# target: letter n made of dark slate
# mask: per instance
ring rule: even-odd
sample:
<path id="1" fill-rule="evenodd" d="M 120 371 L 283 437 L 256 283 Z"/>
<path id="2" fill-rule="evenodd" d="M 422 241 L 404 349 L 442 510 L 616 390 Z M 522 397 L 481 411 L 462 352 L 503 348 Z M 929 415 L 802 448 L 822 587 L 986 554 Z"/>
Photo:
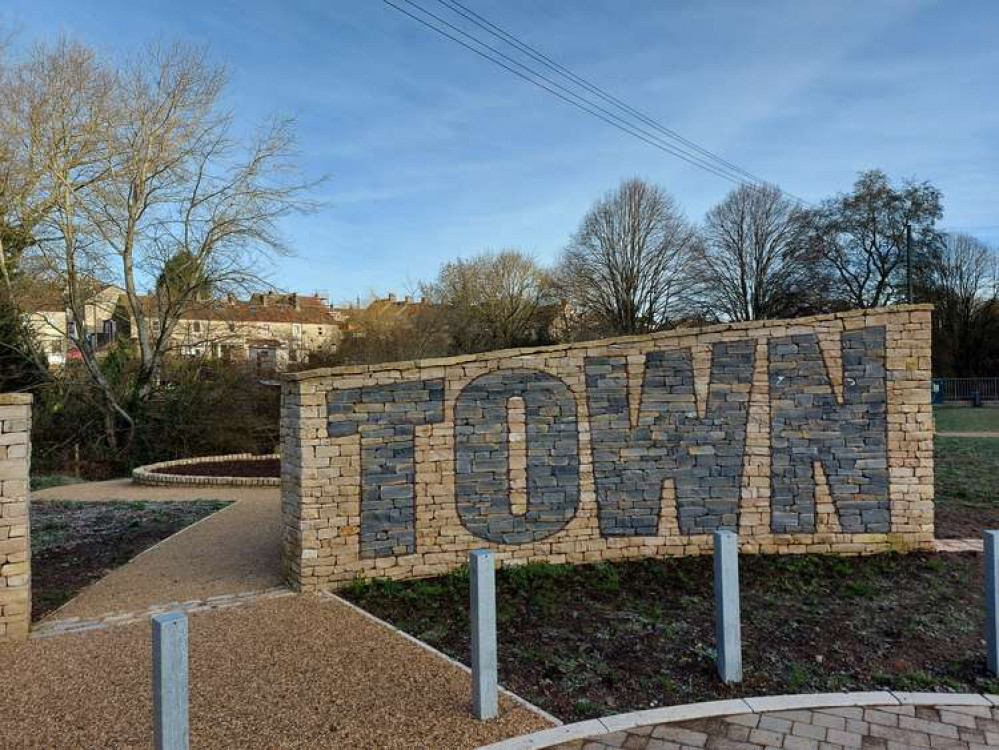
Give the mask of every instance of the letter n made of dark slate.
<path id="1" fill-rule="evenodd" d="M 771 478 L 772 530 L 777 533 L 812 532 L 816 527 L 814 462 L 821 462 L 843 532 L 850 533 L 882 533 L 890 531 L 890 507 L 887 454 L 885 327 L 877 326 L 842 333 L 841 342 L 843 377 L 843 405 L 837 402 L 815 334 L 807 334 L 772 339 L 769 343 L 769 373 L 771 408 Z"/>
<path id="2" fill-rule="evenodd" d="M 329 437 L 341 437 L 359 433 L 361 445 L 361 503 L 360 548 L 362 557 L 390 556 L 415 552 L 415 426 L 443 421 L 444 380 L 422 380 L 329 391 L 327 397 Z"/>
<path id="3" fill-rule="evenodd" d="M 713 347 L 711 373 L 704 419 L 698 416 L 690 349 L 658 350 L 646 355 L 637 426 L 630 425 L 627 366 L 625 356 L 588 357 L 585 364 L 594 470 L 600 528 L 603 535 L 655 535 L 658 530 L 664 481 L 670 477 L 675 481 L 678 521 L 682 533 L 709 533 L 716 529 L 737 527 L 749 398 L 755 359 L 754 340 L 716 343 Z"/>
<path id="4" fill-rule="evenodd" d="M 566 384 L 552 374 L 530 369 L 503 369 L 486 374 L 471 381 L 456 398 L 454 419 L 455 441 L 455 490 L 458 514 L 465 528 L 474 536 L 494 542 L 520 544 L 542 539 L 560 531 L 576 513 L 579 500 L 579 468 L 577 412 L 575 398 Z M 526 512 L 517 515 L 512 512 L 510 492 L 508 404 L 512 397 L 522 397 L 524 404 L 527 452 L 526 485 L 527 503 Z"/>

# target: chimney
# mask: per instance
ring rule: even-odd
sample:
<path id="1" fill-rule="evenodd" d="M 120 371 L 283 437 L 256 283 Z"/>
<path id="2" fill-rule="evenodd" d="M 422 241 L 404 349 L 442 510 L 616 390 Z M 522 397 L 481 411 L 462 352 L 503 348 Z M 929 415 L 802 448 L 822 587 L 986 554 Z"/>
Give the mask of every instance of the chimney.
<path id="1" fill-rule="evenodd" d="M 404 300 L 407 305 L 411 304 L 412 300 L 411 296 L 407 295 L 406 295 L 404 299 Z"/>
<path id="2" fill-rule="evenodd" d="M 396 296 L 394 292 L 390 292 L 388 295 L 388 301 L 393 302 L 395 302 L 396 298 Z"/>
<path id="3" fill-rule="evenodd" d="M 226 297 L 227 303 L 229 306 L 233 306 L 235 304 L 236 300 L 235 294 L 231 292 L 227 292 Z"/>

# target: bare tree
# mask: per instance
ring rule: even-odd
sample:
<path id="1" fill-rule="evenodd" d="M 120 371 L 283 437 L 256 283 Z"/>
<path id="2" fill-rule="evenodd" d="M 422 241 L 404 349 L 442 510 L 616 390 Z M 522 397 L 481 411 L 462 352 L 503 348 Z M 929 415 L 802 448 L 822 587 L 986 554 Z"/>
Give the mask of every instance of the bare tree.
<path id="1" fill-rule="evenodd" d="M 923 294 L 934 302 L 934 368 L 938 373 L 956 376 L 977 376 L 992 372 L 999 363 L 999 301 L 993 275 L 997 256 L 988 246 L 973 236 L 961 233 L 948 235 L 934 254 L 925 277 Z"/>
<path id="2" fill-rule="evenodd" d="M 440 269 L 436 280 L 421 287 L 421 292 L 442 309 L 454 351 L 466 352 L 496 349 L 546 342 L 546 313 L 553 302 L 550 276 L 529 256 L 517 250 L 505 250 L 497 253 L 483 253 L 467 260 L 460 259 L 446 264 Z"/>
<path id="3" fill-rule="evenodd" d="M 884 172 L 872 170 L 860 174 L 851 192 L 826 201 L 823 205 L 816 224 L 816 243 L 834 283 L 832 294 L 844 306 L 863 308 L 875 307 L 906 300 L 906 225 L 912 226 L 914 265 L 922 265 L 940 241 L 935 225 L 942 215 L 941 192 L 927 182 L 906 181 L 899 187 L 893 186 Z"/>
<path id="4" fill-rule="evenodd" d="M 808 297 L 812 279 L 812 265 L 809 261 L 809 214 L 775 187 L 745 185 L 731 191 L 725 199 L 708 212 L 705 221 L 703 242 L 695 248 L 690 273 L 698 304 L 704 317 L 740 321 L 793 316 L 809 308 Z"/>
<path id="5" fill-rule="evenodd" d="M 588 320 L 598 334 L 633 334 L 657 330 L 669 326 L 680 312 L 682 277 L 690 255 L 697 243 L 697 232 L 683 215 L 672 197 L 664 189 L 639 179 L 629 179 L 596 203 L 587 214 L 563 254 L 558 267 L 558 279 L 564 295 L 583 320 Z"/>
<path id="6" fill-rule="evenodd" d="M 52 48 L 38 48 L 4 83 L 2 112 L 18 149 L 13 161 L 27 166 L 33 182 L 25 203 L 32 207 L 36 238 L 28 253 L 35 269 L 65 289 L 67 307 L 77 326 L 68 332 L 108 407 L 108 441 L 116 445 L 119 428 L 130 438 L 134 427 L 134 413 L 155 388 L 172 333 L 184 309 L 207 285 L 214 290 L 241 288 L 258 279 L 261 264 L 274 254 L 285 252 L 276 224 L 282 216 L 308 207 L 301 197 L 305 186 L 291 162 L 293 138 L 289 121 L 273 120 L 246 144 L 233 136 L 232 115 L 220 106 L 226 80 L 223 70 L 208 63 L 203 52 L 178 45 L 151 48 L 119 68 L 112 68 L 81 44 L 63 42 Z M 87 305 L 105 280 L 122 284 L 138 345 L 137 371 L 125 392 L 113 385 L 101 368 L 96 347 L 84 324 Z M 155 284 L 173 262 L 170 284 Z M 184 261 L 185 273 L 176 273 L 177 257 Z M 143 294 L 151 288 L 169 293 Z"/>

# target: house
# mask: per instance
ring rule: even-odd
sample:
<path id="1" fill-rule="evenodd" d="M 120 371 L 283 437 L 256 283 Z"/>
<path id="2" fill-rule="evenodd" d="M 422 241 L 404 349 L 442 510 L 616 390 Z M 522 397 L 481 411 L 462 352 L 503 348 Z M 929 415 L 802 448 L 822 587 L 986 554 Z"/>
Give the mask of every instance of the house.
<path id="1" fill-rule="evenodd" d="M 256 371 L 267 372 L 285 369 L 289 363 L 304 361 L 308 352 L 337 345 L 346 322 L 346 312 L 331 307 L 323 296 L 269 291 L 251 294 L 245 301 L 232 295 L 195 301 L 188 305 L 170 334 L 169 353 L 182 356 L 206 356 L 252 363 Z M 81 356 L 73 341 L 81 330 L 68 307 L 61 291 L 53 284 L 37 284 L 22 300 L 29 322 L 51 366 L 60 366 Z M 96 282 L 88 294 L 82 330 L 100 354 L 111 343 L 121 337 L 138 342 L 138 326 L 130 311 L 124 289 L 116 285 Z M 149 294 L 139 298 L 145 310 L 147 331 L 154 338 L 160 335 L 162 322 L 157 295 Z"/>
<path id="2" fill-rule="evenodd" d="M 20 301 L 39 345 L 50 365 L 61 366 L 69 360 L 80 357 L 79 351 L 73 341 L 78 335 L 87 336 L 96 349 L 100 350 L 115 340 L 118 335 L 128 335 L 130 331 L 128 310 L 125 300 L 125 290 L 119 286 L 95 281 L 89 285 L 81 285 L 86 292 L 87 300 L 83 305 L 83 322 L 75 320 L 62 292 L 51 283 L 37 283 L 30 287 Z"/>

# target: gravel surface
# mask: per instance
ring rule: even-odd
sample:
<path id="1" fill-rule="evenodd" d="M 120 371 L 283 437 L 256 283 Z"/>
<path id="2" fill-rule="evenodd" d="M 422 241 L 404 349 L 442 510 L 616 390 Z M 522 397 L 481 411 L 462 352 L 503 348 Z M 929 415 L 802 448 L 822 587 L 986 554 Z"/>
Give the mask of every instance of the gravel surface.
<path id="1" fill-rule="evenodd" d="M 205 598 L 216 595 L 271 588 L 282 584 L 281 555 L 281 526 L 279 488 L 215 488 L 203 487 L 181 488 L 136 486 L 129 479 L 68 486 L 32 493 L 32 503 L 55 498 L 90 501 L 119 499 L 157 501 L 164 500 L 223 499 L 235 501 L 232 505 L 166 539 L 86 589 L 60 609 L 51 614 L 49 618 L 93 617 L 112 612 L 135 611 L 156 603 Z"/>
<path id="2" fill-rule="evenodd" d="M 190 621 L 191 720 L 193 748 L 468 748 L 547 727 L 545 720 L 507 699 L 501 698 L 501 718 L 483 724 L 469 715 L 469 675 L 336 601 L 304 595 L 256 603 L 237 609 L 193 615 Z M 89 633 L 0 645 L 0 661 L 4 666 L 4 683 L 0 693 L 0 737 L 11 746 L 78 748 L 150 747 L 151 742 L 150 627 L 145 623 Z"/>

